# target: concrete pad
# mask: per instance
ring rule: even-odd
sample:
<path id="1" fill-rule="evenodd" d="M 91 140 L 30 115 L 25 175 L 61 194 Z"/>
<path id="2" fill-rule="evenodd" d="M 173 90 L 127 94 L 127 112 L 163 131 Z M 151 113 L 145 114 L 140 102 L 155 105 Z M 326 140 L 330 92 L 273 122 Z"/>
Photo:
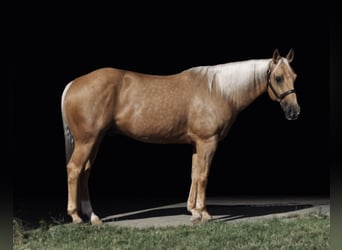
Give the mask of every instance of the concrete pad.
<path id="1" fill-rule="evenodd" d="M 329 198 L 306 197 L 283 197 L 279 198 L 275 197 L 239 197 L 212 197 L 214 198 L 207 197 L 207 210 L 213 217 L 215 221 L 235 222 L 245 220 L 254 220 L 266 218 L 281 217 L 290 217 L 301 214 L 310 213 L 318 213 L 330 216 L 330 202 Z M 152 227 L 160 227 L 186 225 L 192 225 L 190 219 L 191 215 L 186 208 L 186 202 L 181 202 L 163 206 L 151 207 L 150 208 L 132 211 L 125 213 L 115 214 L 102 218 L 103 222 L 110 225 L 141 228 Z"/>

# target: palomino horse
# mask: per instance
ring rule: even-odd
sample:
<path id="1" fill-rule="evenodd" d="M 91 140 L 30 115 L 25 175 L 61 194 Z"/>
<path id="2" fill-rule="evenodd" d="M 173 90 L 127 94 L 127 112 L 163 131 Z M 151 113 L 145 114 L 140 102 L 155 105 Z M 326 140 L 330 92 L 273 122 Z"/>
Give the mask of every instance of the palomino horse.
<path id="1" fill-rule="evenodd" d="M 259 59 L 228 63 L 219 65 L 194 67 L 173 75 L 164 76 L 150 75 L 112 68 L 102 68 L 89 73 L 74 80 L 66 86 L 62 95 L 61 106 L 65 137 L 67 166 L 68 196 L 67 212 L 71 217 L 74 224 L 82 222 L 80 214 L 89 219 L 92 224 L 102 223 L 99 217 L 93 212 L 88 191 L 88 180 L 91 167 L 94 162 L 101 140 L 110 130 L 144 142 L 157 143 L 185 143 L 193 145 L 191 185 L 187 203 L 187 209 L 192 215 L 190 220 L 194 223 L 206 222 L 212 218 L 206 208 L 206 189 L 209 170 L 211 162 L 219 141 L 223 139 L 227 134 L 238 114 L 259 96 L 266 91 L 272 100 L 279 102 L 287 120 L 295 120 L 300 112 L 294 88 L 294 83 L 296 76 L 290 65 L 294 55 L 292 48 L 285 57 L 281 57 L 276 48 L 271 59 Z"/>

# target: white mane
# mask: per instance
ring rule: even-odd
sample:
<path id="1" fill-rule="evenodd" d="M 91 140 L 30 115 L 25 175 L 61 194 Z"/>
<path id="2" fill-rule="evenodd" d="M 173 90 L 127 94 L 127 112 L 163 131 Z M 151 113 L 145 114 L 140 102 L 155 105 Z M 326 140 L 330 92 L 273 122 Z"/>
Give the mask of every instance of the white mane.
<path id="1" fill-rule="evenodd" d="M 249 60 L 229 63 L 212 66 L 202 66 L 193 68 L 208 77 L 208 87 L 211 92 L 214 89 L 224 96 L 228 96 L 233 95 L 243 89 L 247 90 L 253 84 L 257 84 L 266 80 L 266 73 L 271 59 L 256 59 L 252 60 Z"/>

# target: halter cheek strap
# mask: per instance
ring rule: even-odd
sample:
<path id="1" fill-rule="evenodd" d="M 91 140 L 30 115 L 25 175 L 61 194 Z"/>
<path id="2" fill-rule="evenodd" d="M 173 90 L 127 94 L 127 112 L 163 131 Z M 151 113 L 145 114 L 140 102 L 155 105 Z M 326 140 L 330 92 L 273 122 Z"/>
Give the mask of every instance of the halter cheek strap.
<path id="1" fill-rule="evenodd" d="M 295 89 L 291 89 L 281 94 L 278 94 L 272 85 L 270 78 L 271 71 L 270 68 L 267 71 L 267 88 L 270 87 L 270 88 L 275 96 L 276 96 L 276 101 L 280 103 L 286 96 L 290 94 L 295 93 Z"/>

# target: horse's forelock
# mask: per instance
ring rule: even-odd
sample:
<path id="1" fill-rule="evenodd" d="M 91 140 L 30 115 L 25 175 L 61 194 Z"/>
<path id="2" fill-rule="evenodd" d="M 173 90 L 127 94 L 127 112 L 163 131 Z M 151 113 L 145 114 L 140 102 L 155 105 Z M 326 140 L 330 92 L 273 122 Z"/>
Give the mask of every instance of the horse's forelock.
<path id="1" fill-rule="evenodd" d="M 276 65 L 273 71 L 276 71 L 281 64 L 282 64 L 286 65 L 289 71 L 293 73 L 294 73 L 294 72 L 290 64 L 290 63 L 287 58 L 283 57 L 281 57 L 281 58 Z"/>

